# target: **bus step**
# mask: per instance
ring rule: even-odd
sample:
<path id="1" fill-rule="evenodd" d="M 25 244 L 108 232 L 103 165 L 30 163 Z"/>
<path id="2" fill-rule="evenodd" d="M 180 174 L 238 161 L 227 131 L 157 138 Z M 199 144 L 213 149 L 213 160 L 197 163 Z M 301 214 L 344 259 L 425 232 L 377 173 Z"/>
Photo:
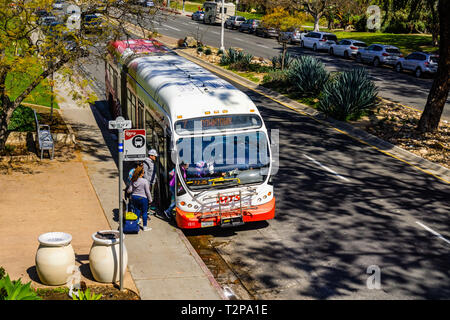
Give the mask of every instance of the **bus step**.
<path id="1" fill-rule="evenodd" d="M 237 226 L 242 225 L 244 224 L 243 217 L 241 216 L 234 216 L 232 217 L 222 217 L 222 219 L 220 221 L 220 227 L 226 228 L 227 227 L 233 227 Z"/>

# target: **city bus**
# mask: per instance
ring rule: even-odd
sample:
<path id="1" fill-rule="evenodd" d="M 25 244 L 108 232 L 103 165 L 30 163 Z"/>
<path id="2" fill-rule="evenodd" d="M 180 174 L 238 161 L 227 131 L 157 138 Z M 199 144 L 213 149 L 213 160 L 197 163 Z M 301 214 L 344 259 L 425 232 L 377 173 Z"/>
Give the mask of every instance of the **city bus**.
<path id="1" fill-rule="evenodd" d="M 106 62 L 106 93 L 113 117 L 120 115 L 132 121 L 133 128 L 146 130 L 147 149 L 156 149 L 158 153 L 155 199 L 159 200 L 159 210 L 167 209 L 171 202 L 175 201 L 174 215 L 177 226 L 183 229 L 192 229 L 216 226 L 225 227 L 241 225 L 245 223 L 272 219 L 275 215 L 275 200 L 273 186 L 271 182 L 272 157 L 268 133 L 263 120 L 256 106 L 248 96 L 228 82 L 168 49 L 154 39 L 114 41 L 109 46 Z M 175 180 L 174 197 L 171 196 L 170 185 L 173 175 Z"/>

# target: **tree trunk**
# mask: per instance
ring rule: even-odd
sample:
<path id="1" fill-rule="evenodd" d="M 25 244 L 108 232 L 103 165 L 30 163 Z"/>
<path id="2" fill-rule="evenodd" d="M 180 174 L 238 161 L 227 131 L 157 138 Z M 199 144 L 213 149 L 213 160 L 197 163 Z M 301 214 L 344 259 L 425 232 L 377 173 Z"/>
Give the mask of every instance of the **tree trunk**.
<path id="1" fill-rule="evenodd" d="M 440 0 L 438 7 L 440 23 L 440 35 L 439 58 L 439 63 L 438 70 L 428 97 L 426 105 L 419 122 L 418 129 L 421 132 L 435 132 L 438 128 L 441 116 L 448 96 L 449 88 L 450 64 L 450 1 L 444 0 Z"/>
<path id="2" fill-rule="evenodd" d="M 321 15 L 319 14 L 317 15 L 315 15 L 314 18 L 314 30 L 312 31 L 316 32 L 319 32 L 319 22 Z"/>
<path id="3" fill-rule="evenodd" d="M 3 105 L 1 110 L 0 111 L 0 151 L 4 150 L 5 148 L 7 139 L 9 135 L 10 131 L 8 131 L 8 125 L 10 118 L 9 120 L 8 114 L 9 114 L 8 110 L 8 106 Z"/>

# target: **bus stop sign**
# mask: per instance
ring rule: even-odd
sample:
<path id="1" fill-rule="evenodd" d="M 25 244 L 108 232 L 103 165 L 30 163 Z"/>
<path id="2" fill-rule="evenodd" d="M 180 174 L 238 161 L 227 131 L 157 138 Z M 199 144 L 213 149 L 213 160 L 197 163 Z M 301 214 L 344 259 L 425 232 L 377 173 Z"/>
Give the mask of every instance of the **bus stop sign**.
<path id="1" fill-rule="evenodd" d="M 135 161 L 144 160 L 146 157 L 146 130 L 142 129 L 134 129 L 130 130 L 124 130 L 124 161 Z"/>

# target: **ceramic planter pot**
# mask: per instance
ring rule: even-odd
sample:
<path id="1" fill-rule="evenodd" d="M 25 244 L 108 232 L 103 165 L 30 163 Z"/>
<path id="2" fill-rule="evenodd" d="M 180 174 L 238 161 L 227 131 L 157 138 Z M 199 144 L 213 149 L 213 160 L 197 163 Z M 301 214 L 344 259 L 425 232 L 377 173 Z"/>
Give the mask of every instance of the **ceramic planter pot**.
<path id="1" fill-rule="evenodd" d="M 70 234 L 62 232 L 51 232 L 40 235 L 38 239 L 39 245 L 35 258 L 36 267 L 39 278 L 43 284 L 50 285 L 59 285 L 66 284 L 72 274 L 73 269 L 75 265 L 75 254 L 72 246 L 71 245 L 72 237 Z"/>
<path id="2" fill-rule="evenodd" d="M 120 251 L 120 235 L 119 231 L 113 230 L 105 230 L 96 232 L 92 235 L 93 243 L 91 247 L 89 255 L 90 269 L 95 280 L 99 282 L 108 283 L 118 282 L 120 279 L 119 267 Z M 123 248 L 123 261 L 122 276 L 125 273 L 128 261 L 128 257 L 126 248 L 124 243 Z"/>

